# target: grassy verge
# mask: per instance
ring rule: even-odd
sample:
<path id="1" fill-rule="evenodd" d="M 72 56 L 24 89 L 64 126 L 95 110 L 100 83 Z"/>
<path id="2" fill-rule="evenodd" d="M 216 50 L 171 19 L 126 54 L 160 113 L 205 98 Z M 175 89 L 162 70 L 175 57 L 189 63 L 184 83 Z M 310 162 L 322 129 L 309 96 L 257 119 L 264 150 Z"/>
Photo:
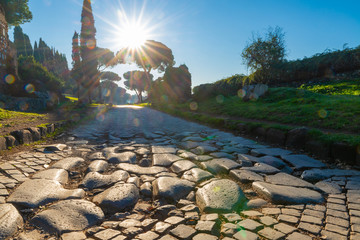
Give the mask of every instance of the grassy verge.
<path id="1" fill-rule="evenodd" d="M 300 89 L 305 89 L 315 93 L 331 95 L 352 95 L 359 96 L 360 94 L 360 79 L 355 79 L 353 80 L 334 80 L 329 82 L 325 82 L 317 84 L 305 84 L 300 87 Z"/>

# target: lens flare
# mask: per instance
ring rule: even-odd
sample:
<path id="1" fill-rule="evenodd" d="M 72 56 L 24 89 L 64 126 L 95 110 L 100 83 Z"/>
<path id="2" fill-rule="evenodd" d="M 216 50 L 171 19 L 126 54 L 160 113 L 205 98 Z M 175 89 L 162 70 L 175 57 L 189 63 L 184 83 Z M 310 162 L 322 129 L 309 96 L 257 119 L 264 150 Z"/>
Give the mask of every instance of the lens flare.
<path id="1" fill-rule="evenodd" d="M 102 122 L 103 120 L 104 122 L 105 118 L 104 114 L 100 113 L 98 113 L 96 117 L 97 120 Z"/>
<path id="2" fill-rule="evenodd" d="M 108 88 L 105 94 L 106 97 L 109 97 L 111 93 L 111 92 Z"/>
<path id="3" fill-rule="evenodd" d="M 242 89 L 241 89 L 237 92 L 238 96 L 238 97 L 243 98 L 246 96 L 246 91 Z"/>
<path id="4" fill-rule="evenodd" d="M 35 89 L 34 85 L 32 84 L 27 84 L 25 87 L 25 91 L 29 93 L 34 93 Z"/>
<path id="5" fill-rule="evenodd" d="M 318 115 L 319 117 L 324 119 L 325 118 L 328 116 L 328 112 L 324 109 L 320 109 L 318 112 Z"/>
<path id="6" fill-rule="evenodd" d="M 139 127 L 140 123 L 139 119 L 137 118 L 136 117 L 133 121 L 134 125 L 137 127 Z"/>
<path id="7" fill-rule="evenodd" d="M 224 102 L 224 96 L 220 95 L 219 95 L 216 97 L 216 101 L 221 104 Z"/>
<path id="8" fill-rule="evenodd" d="M 94 40 L 88 40 L 86 43 L 87 48 L 91 49 L 91 50 L 95 48 L 96 44 Z"/>
<path id="9" fill-rule="evenodd" d="M 11 74 L 9 74 L 5 76 L 5 82 L 10 85 L 14 83 L 15 81 L 15 77 Z"/>
<path id="10" fill-rule="evenodd" d="M 196 111 L 198 108 L 198 104 L 195 102 L 191 102 L 190 104 L 190 108 L 192 111 Z"/>

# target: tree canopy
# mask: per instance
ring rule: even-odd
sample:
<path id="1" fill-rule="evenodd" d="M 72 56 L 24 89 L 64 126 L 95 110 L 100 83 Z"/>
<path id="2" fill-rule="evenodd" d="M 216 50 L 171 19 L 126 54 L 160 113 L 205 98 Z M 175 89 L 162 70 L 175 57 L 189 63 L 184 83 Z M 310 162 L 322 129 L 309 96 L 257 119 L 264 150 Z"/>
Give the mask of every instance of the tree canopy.
<path id="1" fill-rule="evenodd" d="M 30 22 L 32 19 L 32 13 L 29 8 L 28 4 L 28 0 L 0 0 L 0 4 L 3 8 L 5 12 L 6 21 L 7 21 L 9 25 L 16 26 L 17 26 L 26 22 Z"/>
<path id="2" fill-rule="evenodd" d="M 129 63 L 133 62 L 135 63 L 146 72 L 149 73 L 153 69 L 157 69 L 161 72 L 165 71 L 168 66 L 174 66 L 174 57 L 171 49 L 164 45 L 163 43 L 152 40 L 147 40 L 140 48 L 136 49 L 129 48 L 129 47 L 121 49 L 118 53 L 117 56 L 119 63 Z"/>
<path id="3" fill-rule="evenodd" d="M 135 70 L 137 71 L 130 71 L 123 74 L 123 75 L 126 80 L 124 83 L 127 88 L 135 91 L 138 97 L 139 102 L 143 102 L 142 96 L 142 92 L 147 91 L 149 90 L 153 77 L 153 75 L 145 72 L 143 71 Z"/>
<path id="4" fill-rule="evenodd" d="M 284 61 L 286 55 L 285 42 L 284 37 L 285 35 L 280 27 L 277 27 L 274 29 L 270 27 L 264 37 L 258 35 L 256 36 L 254 35 L 251 41 L 245 48 L 242 53 L 242 56 L 246 65 L 254 72 L 257 72 L 258 81 L 267 82 L 272 78 L 271 73 L 271 69 L 276 65 Z"/>

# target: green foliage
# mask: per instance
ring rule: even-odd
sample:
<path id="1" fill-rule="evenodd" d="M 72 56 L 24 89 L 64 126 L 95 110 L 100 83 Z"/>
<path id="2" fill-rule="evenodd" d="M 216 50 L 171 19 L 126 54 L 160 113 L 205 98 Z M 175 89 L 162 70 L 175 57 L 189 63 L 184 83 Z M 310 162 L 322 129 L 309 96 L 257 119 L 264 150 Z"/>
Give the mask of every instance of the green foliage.
<path id="1" fill-rule="evenodd" d="M 360 95 L 360 79 L 356 79 L 358 80 L 354 80 L 348 81 L 350 80 L 340 81 L 333 81 L 316 84 L 304 84 L 300 86 L 300 89 L 305 89 L 312 92 L 321 94 L 334 95 Z"/>
<path id="2" fill-rule="evenodd" d="M 179 67 L 175 67 L 169 66 L 166 70 L 162 79 L 159 79 L 153 82 L 150 93 L 149 94 L 149 98 L 154 102 L 160 102 L 166 98 L 170 102 L 175 102 L 179 103 L 188 101 L 191 97 L 191 75 L 186 65 L 184 64 Z"/>
<path id="3" fill-rule="evenodd" d="M 148 73 L 153 69 L 157 69 L 161 72 L 165 71 L 168 66 L 173 66 L 175 62 L 174 61 L 174 57 L 171 49 L 164 45 L 163 43 L 152 40 L 147 40 L 138 50 L 127 47 L 120 50 L 117 54 L 117 58 L 120 64 L 130 63 L 134 62 L 141 68 Z"/>
<path id="4" fill-rule="evenodd" d="M 135 91 L 138 97 L 138 99 L 140 103 L 143 101 L 142 96 L 142 92 L 150 90 L 149 89 L 153 78 L 153 74 L 147 74 L 146 72 L 135 70 L 137 71 L 130 71 L 123 74 L 123 75 L 126 80 L 124 84 L 128 89 L 133 90 Z"/>
<path id="5" fill-rule="evenodd" d="M 14 43 L 17 53 L 17 55 L 18 57 L 22 55 L 25 56 L 29 56 L 33 55 L 33 49 L 29 39 L 28 35 L 24 34 L 22 29 L 20 26 L 16 26 L 14 29 Z"/>
<path id="6" fill-rule="evenodd" d="M 30 118 L 33 117 L 45 117 L 46 115 L 44 114 L 30 113 L 14 111 L 11 111 L 0 108 L 0 120 L 3 120 L 13 118 L 15 119 L 20 116 L 26 116 Z"/>
<path id="7" fill-rule="evenodd" d="M 198 86 L 194 87 L 193 91 L 194 93 L 193 97 L 197 100 L 203 100 L 220 95 L 227 96 L 232 96 L 237 95 L 239 90 L 243 87 L 244 83 L 248 81 L 248 77 L 244 75 L 238 75 L 238 74 L 218 81 L 214 83 L 206 84 L 202 84 Z"/>
<path id="8" fill-rule="evenodd" d="M 272 73 L 273 73 L 272 69 L 276 65 L 283 62 L 286 55 L 285 43 L 284 38 L 285 35 L 280 27 L 276 27 L 275 29 L 269 28 L 264 38 L 259 35 L 252 37 L 251 41 L 245 48 L 242 53 L 242 56 L 246 65 L 254 72 L 258 71 L 260 74 L 257 75 L 256 81 L 264 83 L 269 83 L 269 79 L 273 79 Z"/>
<path id="9" fill-rule="evenodd" d="M 107 71 L 100 73 L 100 79 L 106 81 L 116 81 L 116 82 L 121 80 L 121 77 L 117 74 L 113 72 Z"/>
<path id="10" fill-rule="evenodd" d="M 64 81 L 48 71 L 43 65 L 36 61 L 33 56 L 23 57 L 25 56 L 20 56 L 19 60 L 18 58 L 19 66 L 18 70 L 20 76 L 27 85 L 29 83 L 34 85 L 36 91 L 44 91 L 42 92 L 50 91 L 60 93 L 61 89 L 64 85 Z"/>
<path id="11" fill-rule="evenodd" d="M 6 17 L 6 21 L 7 21 L 9 25 L 16 26 L 17 26 L 26 22 L 30 22 L 32 19 L 32 14 L 29 8 L 28 4 L 28 0 L 0 0 L 0 4 L 3 8 L 5 12 Z"/>

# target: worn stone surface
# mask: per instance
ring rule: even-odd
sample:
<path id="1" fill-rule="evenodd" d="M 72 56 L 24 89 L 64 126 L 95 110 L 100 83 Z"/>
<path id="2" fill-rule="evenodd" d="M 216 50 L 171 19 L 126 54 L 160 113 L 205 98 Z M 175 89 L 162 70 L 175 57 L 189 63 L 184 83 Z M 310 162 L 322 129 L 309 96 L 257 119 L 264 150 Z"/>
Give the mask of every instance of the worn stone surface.
<path id="1" fill-rule="evenodd" d="M 317 187 L 312 184 L 288 174 L 284 173 L 278 173 L 274 175 L 269 175 L 265 177 L 265 181 L 269 183 L 279 185 L 283 185 L 297 187 L 309 188 L 313 189 L 317 189 Z"/>
<path id="2" fill-rule="evenodd" d="M 160 177 L 157 179 L 152 183 L 153 187 L 153 196 L 158 198 L 161 197 L 167 198 L 178 201 L 179 200 L 186 197 L 190 192 L 194 189 L 195 185 L 194 183 L 189 181 L 171 177 Z"/>
<path id="3" fill-rule="evenodd" d="M 228 173 L 230 170 L 241 167 L 241 165 L 234 161 L 229 159 L 223 158 L 218 158 L 220 159 L 215 159 L 201 163 L 201 166 L 205 169 L 206 169 L 212 173 L 216 174 L 221 173 Z"/>
<path id="4" fill-rule="evenodd" d="M 93 161 L 89 164 L 89 165 L 87 169 L 87 172 L 97 172 L 102 173 L 107 169 L 109 164 L 106 161 L 102 160 L 95 160 Z"/>
<path id="5" fill-rule="evenodd" d="M 56 181 L 52 180 L 40 179 L 36 179 L 32 180 L 28 180 L 23 183 L 11 194 L 6 201 L 22 208 L 35 208 L 45 204 L 60 200 L 76 198 L 82 198 L 85 194 L 84 190 L 80 189 L 70 190 L 64 189 L 60 183 Z"/>
<path id="6" fill-rule="evenodd" d="M 62 169 L 66 170 L 70 170 L 76 167 L 77 167 L 84 162 L 84 160 L 83 158 L 75 157 L 69 157 L 71 158 L 66 158 L 55 163 L 51 168 Z"/>
<path id="7" fill-rule="evenodd" d="M 173 172 L 178 174 L 181 173 L 182 173 L 193 168 L 197 168 L 196 164 L 188 160 L 181 160 L 172 164 L 170 168 Z"/>
<path id="8" fill-rule="evenodd" d="M 133 184 L 119 183 L 101 193 L 97 195 L 93 198 L 93 202 L 97 204 L 102 208 L 104 212 L 112 213 L 127 210 L 133 208 L 137 202 L 139 198 L 139 189 Z"/>
<path id="9" fill-rule="evenodd" d="M 162 167 L 155 167 L 157 166 L 149 167 L 142 167 L 132 164 L 125 163 L 121 163 L 117 165 L 118 170 L 119 169 L 121 169 L 130 173 L 133 173 L 141 175 L 154 175 L 158 174 L 162 172 L 168 172 L 168 170 L 166 168 Z"/>
<path id="10" fill-rule="evenodd" d="M 193 168 L 189 170 L 185 172 L 184 171 L 182 178 L 189 181 L 196 182 L 196 183 L 210 179 L 214 177 L 211 173 L 208 172 L 198 168 Z"/>
<path id="11" fill-rule="evenodd" d="M 242 191 L 238 185 L 234 182 L 230 180 L 219 180 L 213 181 L 200 188 L 196 192 L 196 202 L 200 209 L 205 212 L 228 212 L 238 208 L 241 205 L 245 203 L 246 199 Z"/>
<path id="12" fill-rule="evenodd" d="M 243 183 L 247 183 L 255 181 L 264 181 L 264 177 L 252 171 L 240 169 L 230 170 L 230 176 L 236 180 Z"/>
<path id="13" fill-rule="evenodd" d="M 107 158 L 109 163 L 117 164 L 120 163 L 129 163 L 134 164 L 136 161 L 136 154 L 132 152 L 128 151 L 129 152 L 115 153 L 111 153 Z"/>
<path id="14" fill-rule="evenodd" d="M 32 176 L 32 179 L 41 179 L 54 180 L 59 182 L 62 184 L 66 184 L 68 181 L 68 173 L 66 170 L 62 169 L 48 169 L 37 173 Z"/>
<path id="15" fill-rule="evenodd" d="M 22 228 L 24 223 L 22 217 L 16 208 L 11 204 L 0 204 L 0 239 L 7 239 L 7 238 L 12 236 L 13 235 L 17 232 L 18 228 Z"/>
<path id="16" fill-rule="evenodd" d="M 251 185 L 256 192 L 270 201 L 277 204 L 294 204 L 315 203 L 320 203 L 324 201 L 323 197 L 320 193 L 310 189 L 276 185 L 262 182 L 255 182 Z"/>
<path id="17" fill-rule="evenodd" d="M 255 163 L 253 167 L 243 167 L 242 170 L 246 170 L 251 171 L 256 173 L 269 174 L 275 174 L 280 172 L 280 170 L 274 167 L 264 163 Z"/>
<path id="18" fill-rule="evenodd" d="M 88 201 L 84 200 L 64 200 L 50 206 L 50 207 L 36 215 L 30 222 L 34 225 L 41 228 L 47 232 L 61 234 L 66 232 L 75 231 L 80 231 L 99 223 L 104 219 L 104 214 L 102 210 L 94 204 Z"/>
<path id="19" fill-rule="evenodd" d="M 182 158 L 176 155 L 172 154 L 154 154 L 153 157 L 153 165 L 155 166 L 159 166 L 166 167 L 170 166 L 175 162 L 181 160 L 182 160 Z"/>
<path id="20" fill-rule="evenodd" d="M 121 170 L 119 170 L 109 175 L 104 175 L 97 172 L 91 172 L 87 174 L 83 180 L 81 185 L 88 189 L 92 189 L 107 186 L 121 181 L 125 181 L 129 178 L 129 174 L 125 171 Z"/>
<path id="21" fill-rule="evenodd" d="M 306 155 L 283 155 L 282 158 L 283 159 L 288 162 L 297 169 L 315 168 L 319 168 L 327 166 L 325 164 L 318 160 L 316 160 Z"/>

